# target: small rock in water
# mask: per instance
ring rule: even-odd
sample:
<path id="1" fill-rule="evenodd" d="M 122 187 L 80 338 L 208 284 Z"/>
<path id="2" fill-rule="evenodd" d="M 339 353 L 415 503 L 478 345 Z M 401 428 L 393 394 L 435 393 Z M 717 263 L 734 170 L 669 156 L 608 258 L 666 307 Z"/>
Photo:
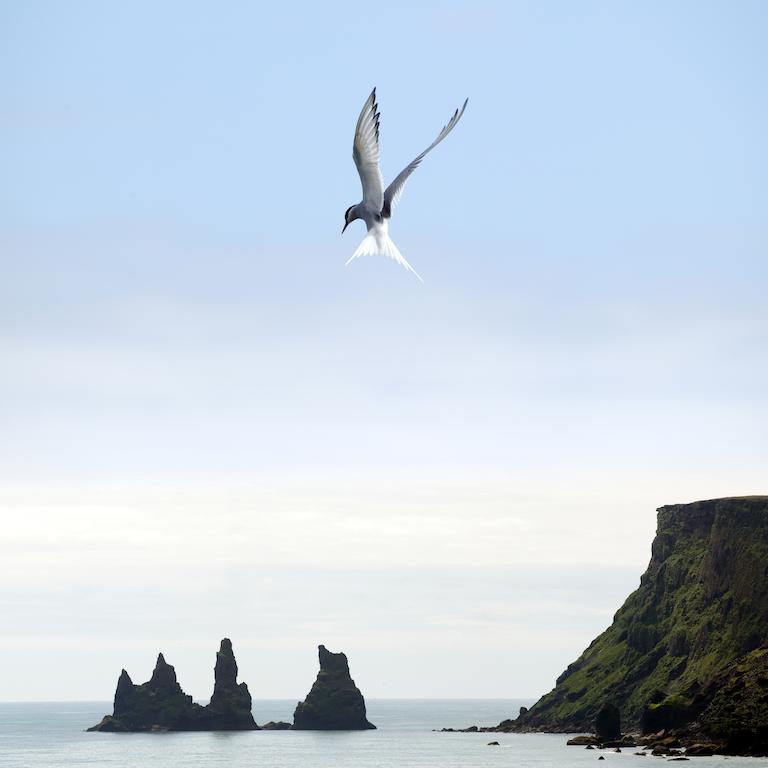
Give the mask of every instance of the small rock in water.
<path id="1" fill-rule="evenodd" d="M 686 755 L 693 756 L 710 756 L 714 755 L 716 745 L 701 743 L 696 743 L 686 748 Z"/>
<path id="2" fill-rule="evenodd" d="M 598 760 L 602 760 L 606 759 L 602 755 L 597 758 Z"/>
<path id="3" fill-rule="evenodd" d="M 579 735 L 567 740 L 566 745 L 582 745 L 593 744 L 597 742 L 594 736 L 586 735 Z"/>
<path id="4" fill-rule="evenodd" d="M 287 730 L 292 729 L 292 724 L 287 722 L 281 721 L 269 721 L 260 727 L 264 730 Z"/>
<path id="5" fill-rule="evenodd" d="M 500 745 L 498 741 L 493 741 L 486 744 L 489 746 L 498 746 Z"/>

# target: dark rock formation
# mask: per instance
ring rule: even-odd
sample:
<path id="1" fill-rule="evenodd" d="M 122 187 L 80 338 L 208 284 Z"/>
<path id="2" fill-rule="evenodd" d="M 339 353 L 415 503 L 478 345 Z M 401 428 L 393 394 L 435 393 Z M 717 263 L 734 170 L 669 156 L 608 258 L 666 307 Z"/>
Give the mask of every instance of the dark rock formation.
<path id="1" fill-rule="evenodd" d="M 246 684 L 236 685 L 237 668 L 230 641 L 225 638 L 217 655 L 215 688 L 211 703 L 205 707 L 193 702 L 191 696 L 186 695 L 178 683 L 174 667 L 166 662 L 161 652 L 158 657 L 155 668 L 149 681 L 140 685 L 134 684 L 125 670 L 120 673 L 114 700 L 113 715 L 106 715 L 100 723 L 87 730 L 113 732 L 229 730 L 251 730 L 257 728 L 250 712 L 251 699 Z"/>
<path id="2" fill-rule="evenodd" d="M 104 717 L 100 723 L 88 730 L 119 732 L 158 730 L 191 730 L 193 725 L 200 717 L 201 706 L 193 703 L 192 698 L 184 693 L 177 681 L 174 667 L 168 664 L 160 652 L 150 680 L 142 685 L 134 685 L 127 672 L 122 670 L 115 693 L 113 715 Z"/>
<path id="3" fill-rule="evenodd" d="M 136 687 L 125 669 L 123 669 L 118 680 L 113 705 L 113 709 L 115 713 L 122 713 L 128 711 L 132 695 Z M 162 654 L 159 655 L 158 663 L 162 657 Z"/>
<path id="4" fill-rule="evenodd" d="M 292 724 L 287 722 L 281 721 L 269 721 L 261 726 L 261 730 L 290 730 L 293 728 Z"/>
<path id="5" fill-rule="evenodd" d="M 594 736 L 586 735 L 580 735 L 572 738 L 567 741 L 566 744 L 572 746 L 592 746 L 598 743 L 598 739 Z"/>
<path id="6" fill-rule="evenodd" d="M 706 743 L 704 744 L 698 742 L 686 747 L 685 754 L 691 756 L 710 756 L 715 755 L 716 745 Z"/>
<path id="7" fill-rule="evenodd" d="M 257 728 L 251 712 L 252 700 L 246 683 L 237 683 L 238 668 L 232 649 L 232 643 L 228 638 L 224 638 L 217 653 L 214 675 L 215 679 L 214 690 L 209 704 L 206 708 L 211 729 L 220 730 L 249 730 Z"/>
<path id="8" fill-rule="evenodd" d="M 605 702 L 597 714 L 595 720 L 595 736 L 600 743 L 611 742 L 619 740 L 621 736 L 620 714 L 618 708 L 611 703 Z"/>
<path id="9" fill-rule="evenodd" d="M 293 728 L 299 730 L 361 730 L 376 728 L 367 720 L 364 698 L 352 679 L 350 675 L 347 659 L 344 653 L 331 653 L 321 644 L 319 650 L 320 671 L 315 682 L 305 700 L 296 706 Z"/>
<path id="10" fill-rule="evenodd" d="M 652 734 L 680 729 L 685 727 L 701 710 L 703 706 L 703 701 L 699 704 L 695 704 L 684 696 L 680 695 L 672 695 L 664 698 L 657 703 L 649 704 L 643 712 L 640 723 L 640 729 L 643 734 Z"/>
<path id="11" fill-rule="evenodd" d="M 712 684 L 707 703 L 694 726 L 696 730 L 712 740 L 722 742 L 721 752 L 728 754 L 768 755 L 768 644 L 743 656 L 720 673 Z"/>
<path id="12" fill-rule="evenodd" d="M 759 674 L 743 673 L 741 679 L 749 682 L 750 695 L 739 699 L 736 682 L 728 684 L 741 666 L 759 665 L 760 654 L 751 658 L 749 653 L 768 644 L 768 496 L 721 499 L 661 507 L 658 511 L 658 524 L 651 559 L 638 589 L 628 597 L 611 624 L 558 679 L 556 687 L 516 720 L 501 723 L 510 730 L 589 731 L 603 702 L 612 701 L 620 708 L 627 727 L 636 730 L 642 723 L 646 730 L 695 728 L 700 720 L 700 741 L 715 736 L 726 741 L 745 727 L 754 745 L 761 743 L 760 723 L 768 722 L 768 702 L 760 694 Z"/>

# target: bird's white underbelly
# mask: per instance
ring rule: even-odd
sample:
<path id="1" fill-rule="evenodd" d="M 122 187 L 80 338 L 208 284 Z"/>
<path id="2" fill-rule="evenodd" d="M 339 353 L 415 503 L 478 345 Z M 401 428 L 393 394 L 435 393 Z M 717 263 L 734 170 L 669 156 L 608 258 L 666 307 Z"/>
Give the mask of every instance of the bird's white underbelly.
<path id="1" fill-rule="evenodd" d="M 368 233 L 373 236 L 376 241 L 376 243 L 380 250 L 384 250 L 384 246 L 388 238 L 388 219 L 384 219 L 377 221 L 375 220 L 368 224 Z"/>

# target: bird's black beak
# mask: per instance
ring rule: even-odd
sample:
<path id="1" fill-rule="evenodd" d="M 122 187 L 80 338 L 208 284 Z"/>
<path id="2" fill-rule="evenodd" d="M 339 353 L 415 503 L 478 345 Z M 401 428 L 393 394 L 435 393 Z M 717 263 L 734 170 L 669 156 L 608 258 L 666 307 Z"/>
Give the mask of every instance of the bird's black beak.
<path id="1" fill-rule="evenodd" d="M 345 222 L 345 224 L 342 230 L 342 234 L 343 234 L 347 227 L 349 222 Z"/>

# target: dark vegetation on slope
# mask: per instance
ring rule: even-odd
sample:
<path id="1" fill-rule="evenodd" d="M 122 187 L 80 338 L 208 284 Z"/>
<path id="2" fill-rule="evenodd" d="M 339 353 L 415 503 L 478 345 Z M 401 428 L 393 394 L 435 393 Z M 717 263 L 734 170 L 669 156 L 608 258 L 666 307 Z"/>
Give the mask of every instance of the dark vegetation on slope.
<path id="1" fill-rule="evenodd" d="M 502 724 L 515 730 L 590 731 L 599 710 L 606 701 L 618 706 L 624 724 L 634 730 L 688 729 L 722 740 L 742 729 L 757 744 L 768 720 L 765 667 L 768 642 L 768 496 L 719 499 L 660 507 L 650 563 L 637 588 L 615 615 L 613 622 L 556 681 L 556 687 L 516 720 Z"/>

